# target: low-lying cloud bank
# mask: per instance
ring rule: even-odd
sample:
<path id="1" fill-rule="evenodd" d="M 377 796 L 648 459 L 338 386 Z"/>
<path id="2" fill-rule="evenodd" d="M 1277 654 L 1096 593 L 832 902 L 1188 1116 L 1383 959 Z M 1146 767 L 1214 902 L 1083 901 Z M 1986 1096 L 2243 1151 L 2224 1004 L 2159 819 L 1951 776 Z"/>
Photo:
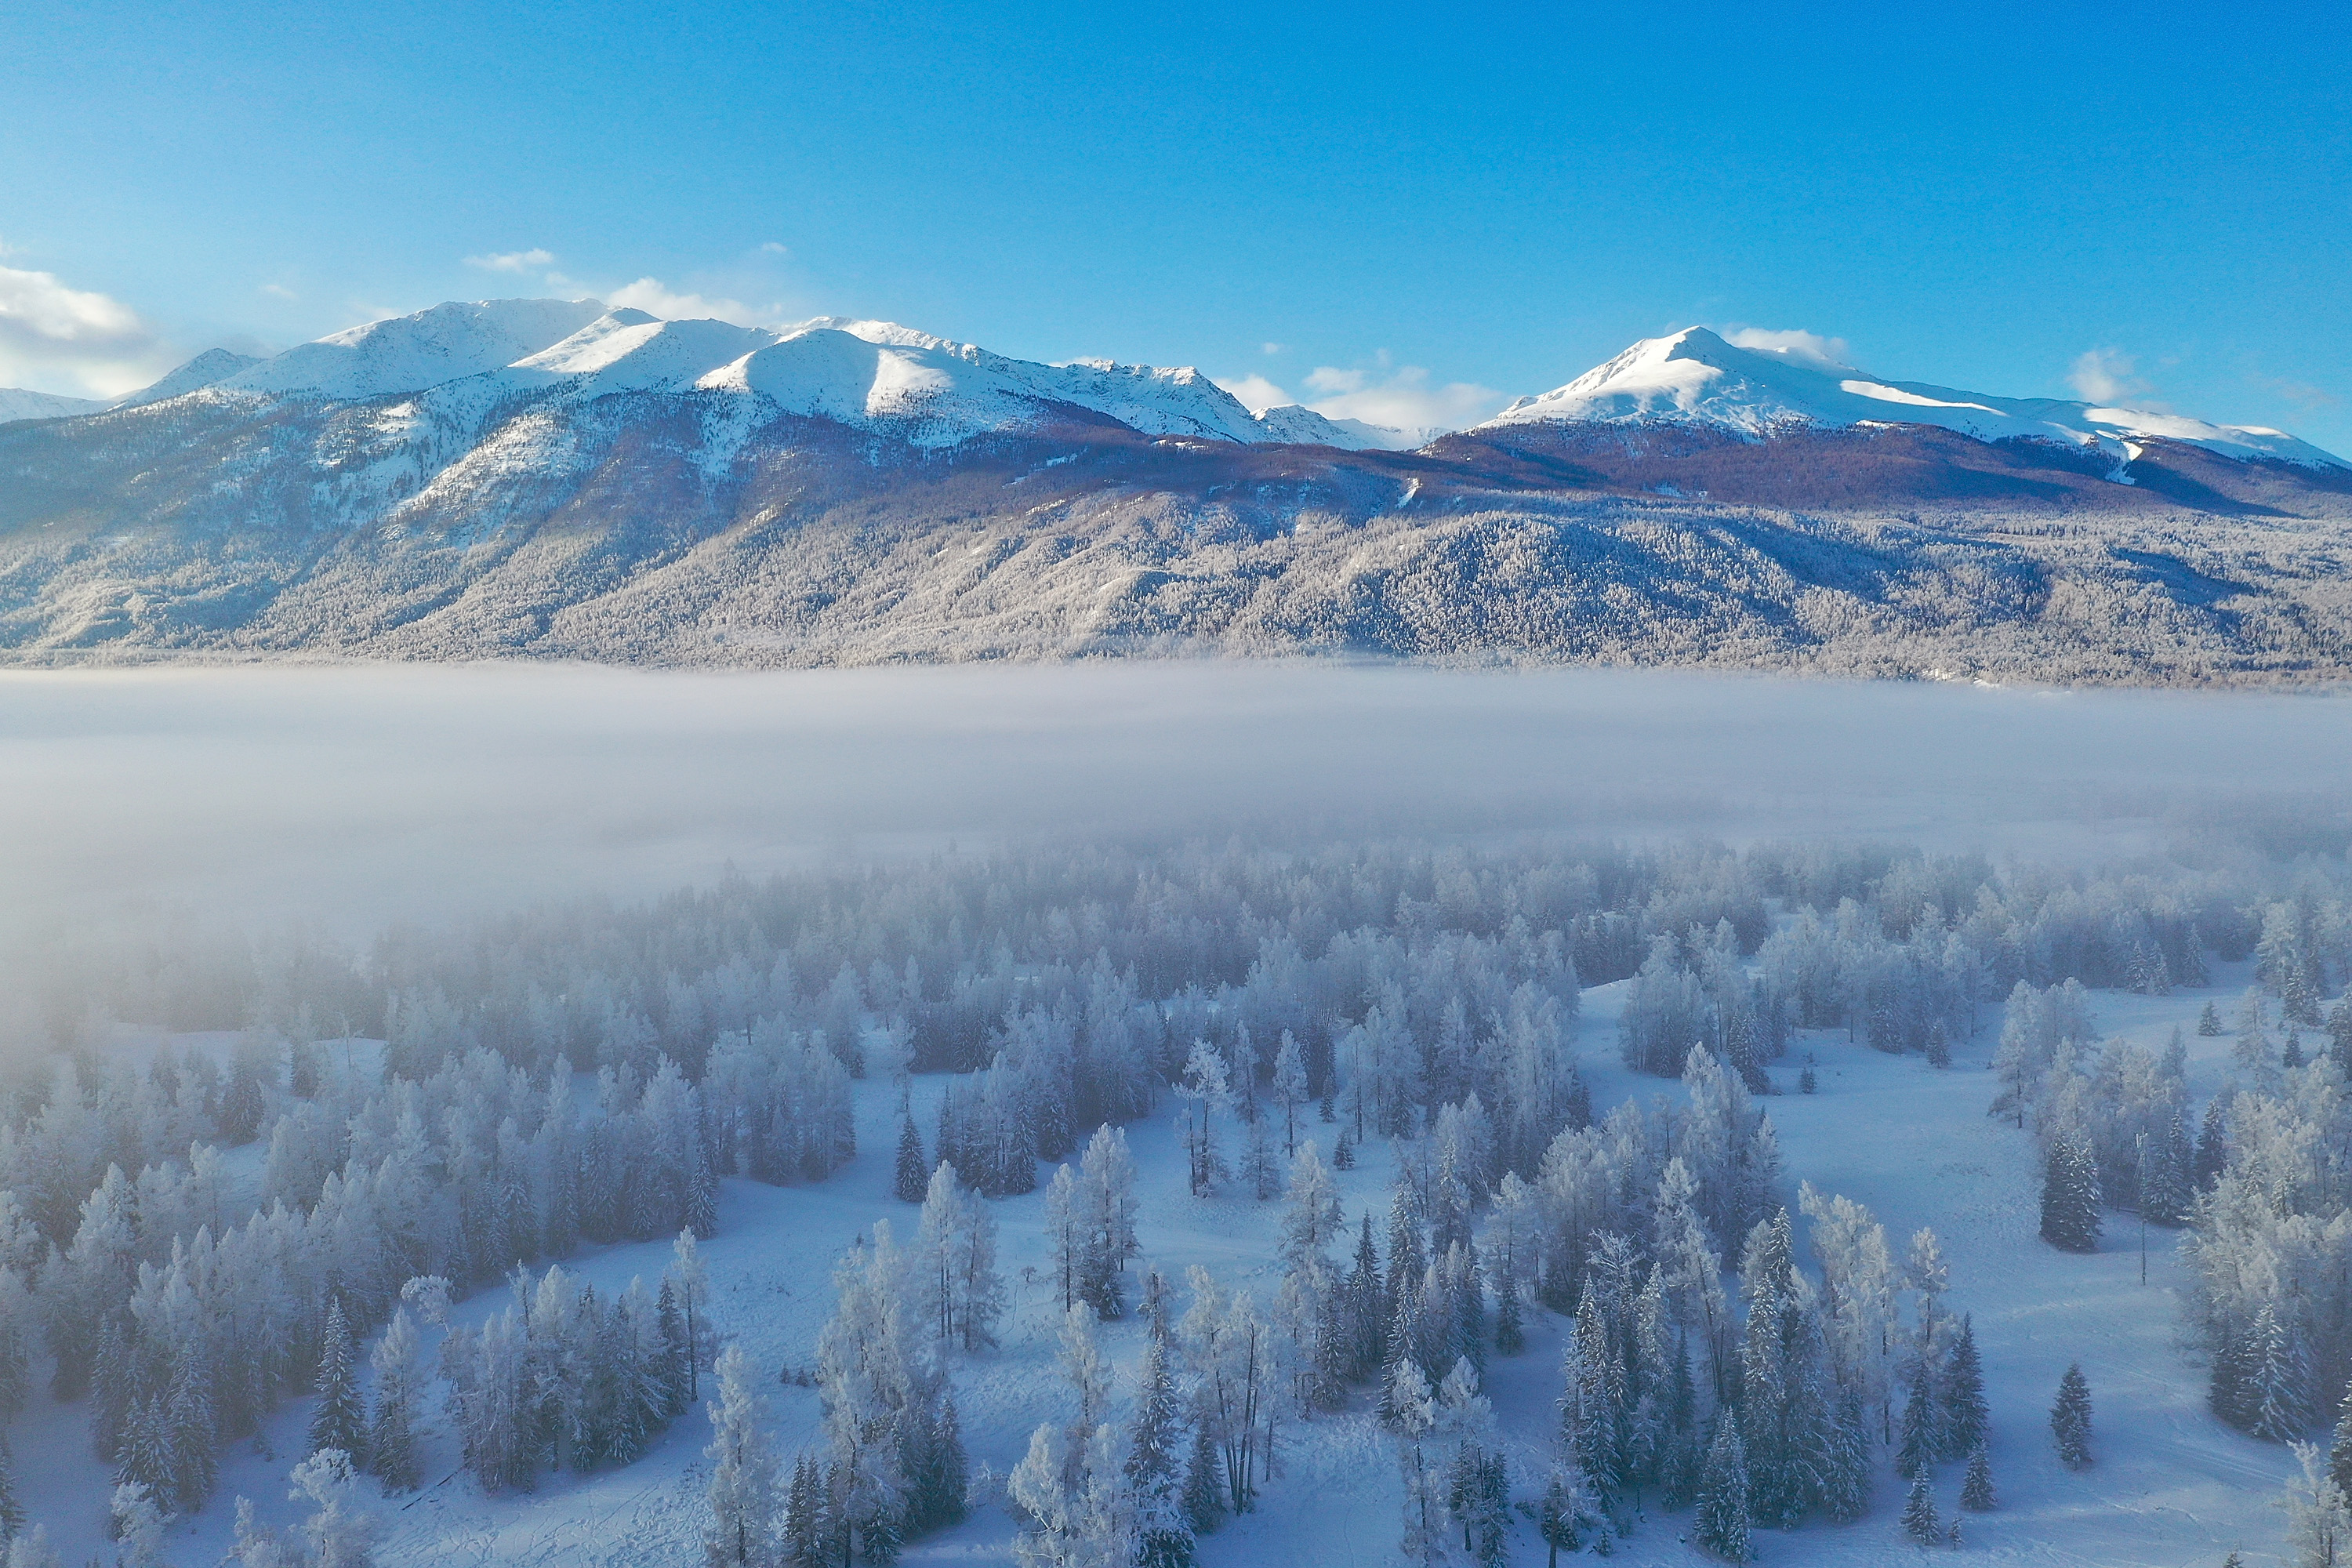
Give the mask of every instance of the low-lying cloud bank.
<path id="1" fill-rule="evenodd" d="M 566 668 L 250 668 L 0 675 L 0 904 L 18 931 L 162 903 L 242 922 L 299 921 L 356 937 L 390 920 L 452 918 L 590 889 L 636 897 L 722 871 L 1067 832 L 1672 835 L 1885 837 L 1951 848 L 2107 856 L 2154 845 L 2189 815 L 2278 817 L 2329 849 L 2352 734 L 2352 700 L 1813 683 L 1646 672 L 1444 672 L 1423 668 L 1206 664 L 747 673 L 651 673 Z"/>

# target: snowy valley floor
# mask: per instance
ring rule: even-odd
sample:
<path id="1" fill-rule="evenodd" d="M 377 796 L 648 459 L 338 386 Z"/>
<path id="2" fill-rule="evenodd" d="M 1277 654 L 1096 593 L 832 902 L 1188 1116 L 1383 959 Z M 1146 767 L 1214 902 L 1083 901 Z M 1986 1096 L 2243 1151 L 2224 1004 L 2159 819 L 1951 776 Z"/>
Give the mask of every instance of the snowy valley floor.
<path id="1" fill-rule="evenodd" d="M 2039 1176 L 2031 1136 L 1985 1115 L 1997 1006 L 1946 1072 L 1823 1034 L 1802 1034 L 1771 1073 L 1783 1093 L 1763 1102 L 1779 1131 L 1790 1181 L 1806 1180 L 1869 1205 L 1898 1250 L 1917 1226 L 1934 1226 L 1951 1267 L 1951 1308 L 1975 1315 L 1993 1413 L 1998 1512 L 1963 1515 L 1966 1556 L 2009 1563 L 2206 1568 L 2240 1548 L 2250 1564 L 2274 1561 L 2284 1522 L 2275 1502 L 2294 1461 L 2286 1451 L 2230 1432 L 2205 1412 L 2203 1368 L 2182 1335 L 2173 1233 L 2150 1228 L 2143 1287 L 2137 1223 L 2116 1214 L 2095 1257 L 2061 1255 L 2037 1239 Z M 384 1501 L 379 1563 L 390 1565 L 664 1565 L 698 1563 L 708 1419 L 691 1410 L 638 1465 L 587 1477 L 550 1476 L 534 1494 L 486 1497 L 464 1473 L 436 1399 L 423 1492 Z M 807 1364 L 833 1300 L 830 1268 L 853 1237 L 881 1217 L 908 1234 L 915 1211 L 887 1195 L 897 1110 L 887 1085 L 858 1085 L 859 1156 L 825 1184 L 788 1189 L 727 1182 L 719 1236 L 705 1246 L 720 1328 L 771 1375 Z M 1359 1399 L 1356 1410 L 1293 1426 L 1260 1509 L 1202 1542 L 1202 1568 L 1246 1564 L 1360 1568 L 1396 1561 L 1400 1494 L 1391 1444 Z M 953 1372 L 972 1466 L 1003 1476 L 1040 1421 L 1069 1419 L 1074 1399 L 1053 1364 L 1058 1300 L 1047 1275 L 1042 1192 L 995 1205 L 1012 1303 L 1000 1352 L 962 1361 Z M 1186 1195 L 1181 1152 L 1164 1116 L 1129 1129 L 1139 1173 L 1144 1258 L 1177 1279 L 1196 1262 L 1265 1301 L 1276 1289 L 1276 1204 Z M 71 1563 L 107 1554 L 101 1514 L 110 1476 L 89 1453 L 86 1408 L 36 1396 L 14 1431 L 21 1497 Z M 235 1498 L 251 1496 L 265 1518 L 293 1518 L 285 1492 L 310 1413 L 299 1401 L 225 1456 L 216 1500 L 171 1529 L 167 1556 L 177 1568 L 211 1568 L 227 1551 Z M 2242 966 L 2221 965 L 2215 987 L 2158 998 L 2095 993 L 2099 1028 L 2159 1048 L 2176 1023 L 2189 1035 L 2192 1093 L 2200 1103 L 2224 1079 L 2229 1042 L 2193 1035 L 2200 1005 L 2243 988 Z M 1492 1362 L 1487 1389 L 1529 1475 L 1548 1445 L 1559 1379 L 1560 1321 L 1535 1311 L 1523 1355 Z M 1924 1556 L 1898 1530 L 1901 1482 L 1882 1470 L 1874 1514 L 1861 1524 L 1759 1534 L 1759 1561 L 1783 1564 L 1884 1564 Z M 1622 984 L 1588 989 L 1576 1040 L 1599 1109 L 1630 1096 L 1681 1091 L 1617 1068 L 1615 1022 Z M 2095 1399 L 2095 1467 L 2072 1474 L 2056 1462 L 2045 1417 L 2060 1373 L 2079 1358 Z M 1010 1563 L 1011 1521 L 995 1506 L 908 1549 L 912 1564 Z M 564 1264 L 603 1290 L 661 1273 L 667 1247 L 635 1245 L 589 1250 Z M 1687 1515 L 1655 1515 L 1616 1552 L 1629 1565 L 1707 1562 L 1681 1540 Z M 776 1381 L 768 1387 L 777 1447 L 787 1456 L 816 1438 L 816 1392 Z M 1340 1180 L 1349 1215 L 1384 1212 L 1391 1162 L 1377 1143 Z M 1132 1320 L 1103 1330 L 1126 1395 L 1142 1338 Z M 916 1115 L 929 1142 L 943 1079 L 916 1080 Z M 508 1304 L 504 1290 L 485 1290 L 459 1306 L 458 1319 L 477 1322 Z M 1513 1561 L 1541 1563 L 1545 1548 L 1521 1519 Z M 1959 1466 L 1937 1473 L 1937 1507 L 1953 1511 Z M 1794 1092 L 1806 1052 L 1819 1058 L 1820 1092 Z M 1334 1131 L 1310 1116 L 1303 1133 L 1329 1147 Z"/>

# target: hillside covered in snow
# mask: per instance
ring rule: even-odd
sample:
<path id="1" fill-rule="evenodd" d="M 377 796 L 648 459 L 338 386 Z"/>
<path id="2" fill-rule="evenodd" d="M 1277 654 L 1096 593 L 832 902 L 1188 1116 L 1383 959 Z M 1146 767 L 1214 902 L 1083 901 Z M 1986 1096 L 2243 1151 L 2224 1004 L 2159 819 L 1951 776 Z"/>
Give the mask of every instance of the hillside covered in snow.
<path id="1" fill-rule="evenodd" d="M 1252 411 L 1200 372 L 1103 362 L 1028 363 L 890 323 L 824 318 L 780 330 L 665 319 L 589 300 L 459 302 L 361 326 L 257 362 L 215 351 L 115 405 L 0 424 L 0 657 L 24 662 L 288 658 L 558 658 L 634 663 L 791 665 L 1150 655 L 1200 650 L 1763 667 L 1815 672 L 2179 684 L 2326 681 L 2347 671 L 2340 526 L 2352 513 L 2352 468 L 2281 433 L 2043 399 L 2009 399 L 1877 379 L 1800 351 L 1738 348 L 1701 329 L 1643 342 L 1562 388 L 1408 452 L 1405 436 L 1290 406 Z"/>

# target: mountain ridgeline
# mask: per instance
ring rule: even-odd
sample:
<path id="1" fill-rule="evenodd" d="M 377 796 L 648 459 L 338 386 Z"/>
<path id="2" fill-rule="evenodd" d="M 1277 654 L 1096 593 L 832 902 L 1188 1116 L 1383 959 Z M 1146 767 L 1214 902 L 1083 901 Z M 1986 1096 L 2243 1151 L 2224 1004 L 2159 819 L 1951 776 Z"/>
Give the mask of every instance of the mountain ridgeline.
<path id="1" fill-rule="evenodd" d="M 1036 365 L 887 323 L 825 319 L 782 331 L 661 320 L 593 300 L 446 304 L 254 361 L 215 351 L 111 406 L 0 403 L 0 658 L 25 664 L 165 659 L 553 658 L 673 665 L 800 665 L 1226 652 L 1728 666 L 1845 675 L 2186 684 L 2329 681 L 2352 672 L 2343 527 L 2352 516 L 2352 467 L 2280 432 L 2044 399 L 2008 399 L 1874 377 L 1796 351 L 1738 347 L 1701 328 L 1645 342 L 1559 389 L 1433 441 L 1291 407 L 1253 412 L 1199 372 L 1095 362 Z"/>

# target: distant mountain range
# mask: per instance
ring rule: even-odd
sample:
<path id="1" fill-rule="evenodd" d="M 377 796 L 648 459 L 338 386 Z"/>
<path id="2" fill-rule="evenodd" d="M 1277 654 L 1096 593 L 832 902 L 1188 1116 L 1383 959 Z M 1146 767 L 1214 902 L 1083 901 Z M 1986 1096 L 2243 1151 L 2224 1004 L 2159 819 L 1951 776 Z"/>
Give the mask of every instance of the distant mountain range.
<path id="1" fill-rule="evenodd" d="M 2352 662 L 2342 532 L 2352 513 L 2352 466 L 2281 432 L 2062 400 L 2006 398 L 1873 376 L 1806 348 L 1739 347 L 1702 328 L 1642 342 L 1556 390 L 1433 441 L 1293 406 L 1253 411 L 1199 372 L 1093 361 L 1039 365 L 885 322 L 824 319 L 781 331 L 657 318 L 583 300 L 460 302 L 356 328 L 261 361 L 214 351 L 112 405 L 0 391 L 0 658 L 26 661 L 194 658 L 556 658 L 765 664 L 1096 656 L 1207 649 L 1718 664 L 1860 673 L 2167 682 L 2338 679 Z"/>

